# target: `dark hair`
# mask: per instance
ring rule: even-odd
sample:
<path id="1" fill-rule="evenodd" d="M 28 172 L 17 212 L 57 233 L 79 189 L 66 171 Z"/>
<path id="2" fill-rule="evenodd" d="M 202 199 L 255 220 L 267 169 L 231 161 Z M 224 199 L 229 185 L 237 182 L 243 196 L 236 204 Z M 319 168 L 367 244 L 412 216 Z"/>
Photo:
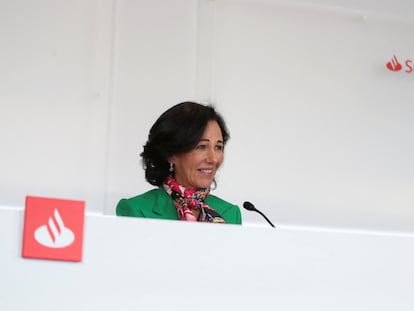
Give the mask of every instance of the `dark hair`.
<path id="1" fill-rule="evenodd" d="M 193 102 L 182 102 L 170 108 L 161 115 L 156 121 L 151 128 L 148 136 L 148 140 L 144 146 L 144 151 L 140 154 L 143 160 L 143 164 L 145 171 L 145 178 L 151 184 L 160 187 L 170 173 L 169 170 L 170 165 L 168 159 L 174 155 L 187 152 L 196 147 L 200 140 L 204 132 L 208 122 L 212 120 L 216 121 L 220 127 L 223 138 L 224 144 L 227 142 L 230 136 L 224 121 L 220 114 L 219 115 L 211 105 L 204 105 Z"/>

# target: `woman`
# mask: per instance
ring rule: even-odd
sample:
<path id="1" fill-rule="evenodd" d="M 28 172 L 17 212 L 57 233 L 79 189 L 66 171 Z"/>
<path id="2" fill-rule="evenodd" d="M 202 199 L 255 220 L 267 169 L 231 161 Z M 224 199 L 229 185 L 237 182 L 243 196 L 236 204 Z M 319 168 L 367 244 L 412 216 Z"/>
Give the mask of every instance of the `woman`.
<path id="1" fill-rule="evenodd" d="M 116 210 L 116 215 L 126 216 L 206 222 L 241 224 L 241 215 L 239 207 L 210 194 L 211 185 L 215 184 L 215 174 L 223 162 L 224 154 L 224 147 L 229 137 L 225 122 L 213 107 L 191 102 L 184 102 L 174 106 L 163 113 L 154 124 L 150 130 L 147 142 L 141 155 L 143 159 L 146 180 L 157 188 L 132 198 L 119 200 Z"/>

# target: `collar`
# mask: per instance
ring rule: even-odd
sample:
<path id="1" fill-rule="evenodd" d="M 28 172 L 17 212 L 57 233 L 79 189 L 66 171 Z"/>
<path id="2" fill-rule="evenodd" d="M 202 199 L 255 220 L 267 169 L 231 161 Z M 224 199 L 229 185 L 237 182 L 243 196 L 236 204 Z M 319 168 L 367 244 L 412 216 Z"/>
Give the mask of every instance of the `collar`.
<path id="1" fill-rule="evenodd" d="M 152 210 L 155 214 L 164 216 L 168 216 L 173 219 L 178 219 L 177 212 L 177 210 L 174 204 L 172 199 L 167 193 L 162 186 L 158 189 L 157 193 Z"/>
<path id="2" fill-rule="evenodd" d="M 177 210 L 174 204 L 172 199 L 165 190 L 162 186 L 157 189 L 157 194 L 153 203 L 152 211 L 155 215 L 162 216 L 162 218 L 173 219 L 178 219 Z M 227 213 L 231 206 L 230 204 L 223 204 L 223 201 L 216 197 L 210 193 L 208 197 L 206 198 L 205 203 L 211 206 L 223 217 Z"/>

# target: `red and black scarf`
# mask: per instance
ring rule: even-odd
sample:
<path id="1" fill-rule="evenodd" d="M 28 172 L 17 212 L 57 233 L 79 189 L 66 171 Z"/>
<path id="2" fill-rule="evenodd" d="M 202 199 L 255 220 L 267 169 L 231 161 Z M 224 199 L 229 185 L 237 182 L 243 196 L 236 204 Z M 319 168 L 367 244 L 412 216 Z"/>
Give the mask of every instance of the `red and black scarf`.
<path id="1" fill-rule="evenodd" d="M 178 184 L 176 180 L 172 176 L 168 176 L 163 186 L 166 191 L 172 198 L 177 209 L 178 219 L 185 221 L 196 221 L 203 222 L 226 223 L 224 219 L 211 207 L 203 202 L 209 194 L 210 190 L 209 188 L 203 188 L 195 190 L 193 189 L 188 189 Z M 200 210 L 200 214 L 197 220 L 192 210 Z"/>

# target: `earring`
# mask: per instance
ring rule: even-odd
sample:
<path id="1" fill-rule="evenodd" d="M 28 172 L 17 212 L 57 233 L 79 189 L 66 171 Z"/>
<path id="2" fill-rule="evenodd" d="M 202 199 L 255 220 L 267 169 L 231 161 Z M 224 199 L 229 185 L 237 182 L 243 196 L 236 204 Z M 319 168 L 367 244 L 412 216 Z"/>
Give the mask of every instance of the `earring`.
<path id="1" fill-rule="evenodd" d="M 170 173 L 173 173 L 174 171 L 174 167 L 173 163 L 170 163 L 170 165 L 169 169 Z"/>

